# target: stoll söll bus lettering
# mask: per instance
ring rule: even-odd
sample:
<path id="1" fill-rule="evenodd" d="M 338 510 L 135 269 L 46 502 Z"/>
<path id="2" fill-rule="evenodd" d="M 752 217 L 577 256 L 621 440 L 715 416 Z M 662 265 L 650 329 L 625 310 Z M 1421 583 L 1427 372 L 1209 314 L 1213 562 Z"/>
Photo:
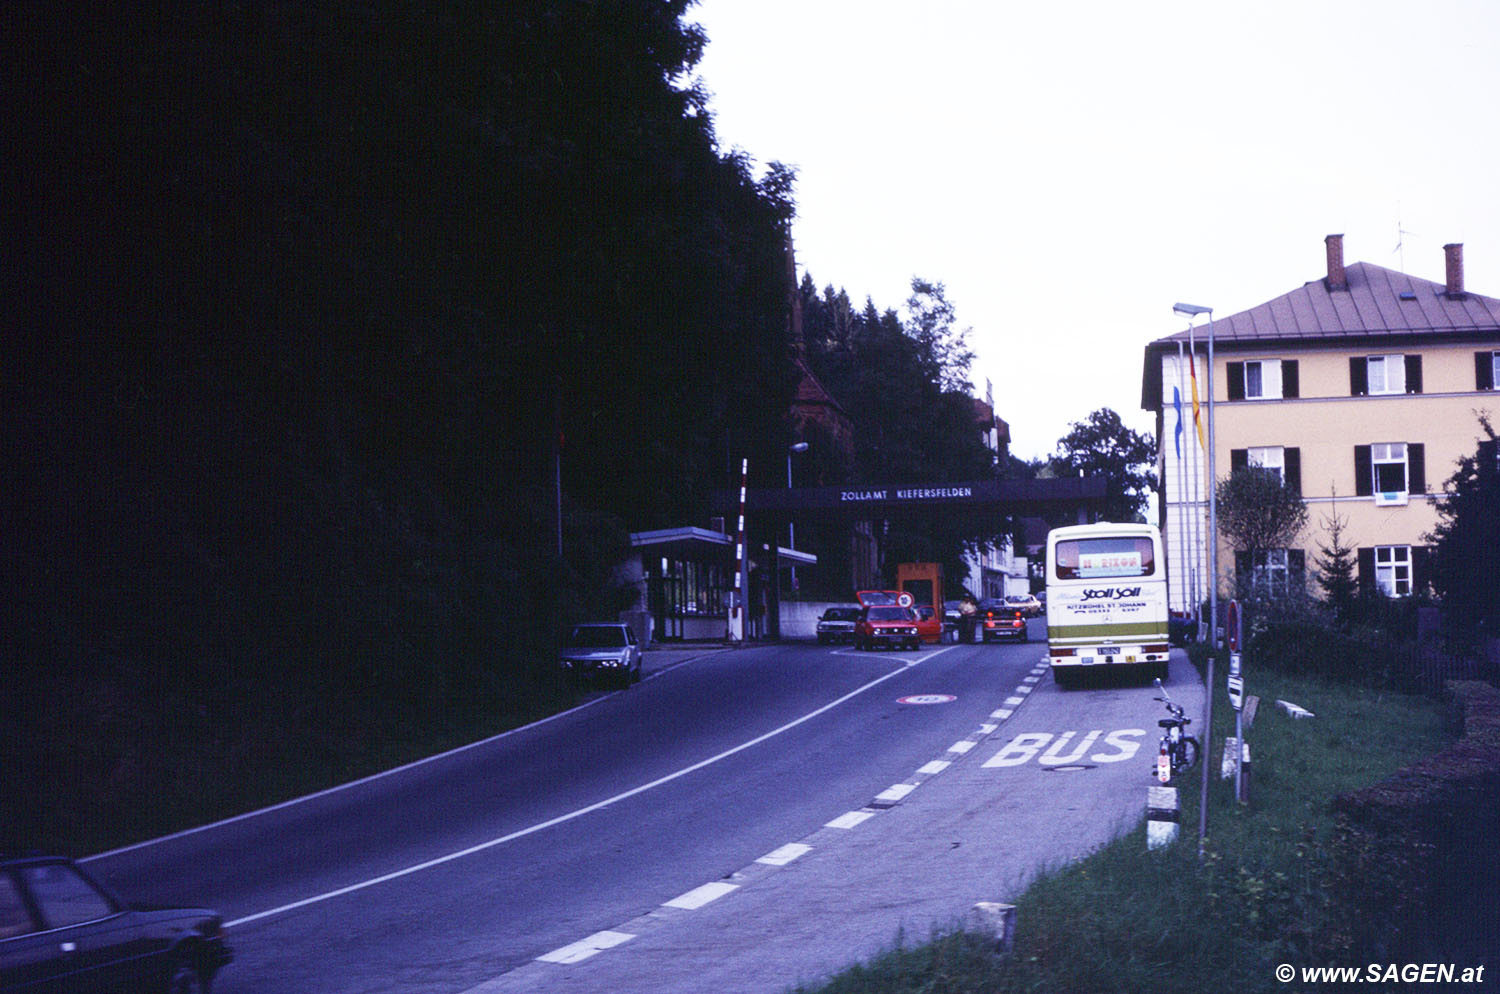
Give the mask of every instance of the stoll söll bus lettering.
<path id="1" fill-rule="evenodd" d="M 1068 686 L 1086 669 L 1123 666 L 1140 669 L 1144 676 L 1167 677 L 1170 648 L 1166 569 L 1159 530 L 1152 525 L 1102 523 L 1053 529 L 1047 541 L 1046 613 L 1050 663 L 1054 679 L 1061 686 Z"/>

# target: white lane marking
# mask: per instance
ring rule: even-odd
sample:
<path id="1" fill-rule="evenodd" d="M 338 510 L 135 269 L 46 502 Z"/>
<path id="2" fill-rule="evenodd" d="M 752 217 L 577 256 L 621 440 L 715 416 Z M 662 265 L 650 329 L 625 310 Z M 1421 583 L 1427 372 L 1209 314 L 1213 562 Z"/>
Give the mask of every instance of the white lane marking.
<path id="1" fill-rule="evenodd" d="M 992 716 L 998 719 L 1003 720 L 1007 719 L 1013 715 L 1014 711 L 1010 709 L 1000 709 L 993 713 Z"/>
<path id="2" fill-rule="evenodd" d="M 876 800 L 889 801 L 899 801 L 903 799 L 915 789 L 915 785 L 902 783 L 891 786 L 876 796 Z"/>
<path id="3" fill-rule="evenodd" d="M 1023 698 L 1018 696 L 1014 696 L 1004 700 L 1004 705 L 1007 707 L 1017 707 L 1024 702 Z"/>
<path id="4" fill-rule="evenodd" d="M 696 910 L 738 889 L 738 885 L 722 882 L 710 882 L 665 903 L 664 906 L 686 910 Z"/>
<path id="5" fill-rule="evenodd" d="M 812 847 L 801 843 L 789 843 L 757 859 L 756 863 L 775 866 L 785 866 L 811 851 Z"/>
<path id="6" fill-rule="evenodd" d="M 827 823 L 824 827 L 839 829 L 852 829 L 875 815 L 875 811 L 857 810 L 846 813 Z"/>
<path id="7" fill-rule="evenodd" d="M 976 744 L 974 741 L 964 740 L 955 743 L 948 748 L 948 752 L 960 754 L 964 754 L 973 749 Z"/>
<path id="8" fill-rule="evenodd" d="M 926 764 L 917 771 L 918 774 L 929 775 L 934 775 L 943 772 L 952 764 L 948 761 L 940 760 L 935 760 Z"/>
<path id="9" fill-rule="evenodd" d="M 580 962 L 602 951 L 622 944 L 634 938 L 633 934 L 605 930 L 539 957 L 538 961 L 562 964 L 571 964 Z"/>
<path id="10" fill-rule="evenodd" d="M 587 806 L 503 836 L 439 857 L 321 894 L 313 896 L 227 922 L 224 927 L 231 928 L 345 895 L 429 869 L 502 845 L 597 811 L 691 774 L 760 744 L 818 717 L 893 678 L 906 673 L 906 668 L 894 670 L 815 710 L 780 727 L 716 755 L 650 782 Z M 942 649 L 926 655 L 910 666 L 950 650 Z"/>
<path id="11" fill-rule="evenodd" d="M 994 724 L 985 723 L 980 725 L 978 730 L 980 734 L 988 735 L 994 732 L 998 726 Z"/>
<path id="12" fill-rule="evenodd" d="M 1016 694 L 1021 695 L 1029 694 L 1034 689 L 1030 686 L 1023 685 L 1022 686 L 1018 686 L 1016 690 Z"/>

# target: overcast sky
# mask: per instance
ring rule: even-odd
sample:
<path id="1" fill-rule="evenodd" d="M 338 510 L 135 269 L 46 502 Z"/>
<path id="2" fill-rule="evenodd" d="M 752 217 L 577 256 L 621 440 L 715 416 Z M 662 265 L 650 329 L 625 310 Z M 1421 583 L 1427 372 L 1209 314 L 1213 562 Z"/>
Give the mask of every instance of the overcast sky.
<path id="1" fill-rule="evenodd" d="M 886 309 L 901 309 L 913 275 L 944 283 L 977 355 L 972 377 L 979 395 L 992 379 L 997 413 L 1010 423 L 1015 455 L 1049 455 L 1070 424 L 1099 407 L 1112 407 L 1136 430 L 1152 431 L 1153 417 L 1139 409 L 1143 346 L 1187 326 L 1171 312 L 1174 301 L 1206 305 L 1226 317 L 1294 289 L 1325 274 L 1324 235 L 1344 233 L 1345 263 L 1364 261 L 1442 283 L 1444 243 L 1464 242 L 1467 289 L 1500 298 L 1500 134 L 1494 111 L 1500 92 L 1500 3 L 1487 0 L 1193 2 L 1187 3 L 780 0 L 704 0 L 688 14 L 711 39 L 701 66 L 723 151 L 738 147 L 758 162 L 783 161 L 799 169 L 794 234 L 800 271 Z"/>

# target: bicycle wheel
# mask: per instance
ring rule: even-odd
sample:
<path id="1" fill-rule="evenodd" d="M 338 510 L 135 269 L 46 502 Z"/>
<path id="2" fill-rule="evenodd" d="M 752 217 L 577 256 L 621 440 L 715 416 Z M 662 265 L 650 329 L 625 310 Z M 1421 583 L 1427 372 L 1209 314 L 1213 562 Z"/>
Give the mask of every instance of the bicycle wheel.
<path id="1" fill-rule="evenodd" d="M 1177 770 L 1188 770 L 1193 768 L 1198 762 L 1200 750 L 1198 741 L 1194 737 L 1184 736 L 1180 744 L 1180 761 Z"/>

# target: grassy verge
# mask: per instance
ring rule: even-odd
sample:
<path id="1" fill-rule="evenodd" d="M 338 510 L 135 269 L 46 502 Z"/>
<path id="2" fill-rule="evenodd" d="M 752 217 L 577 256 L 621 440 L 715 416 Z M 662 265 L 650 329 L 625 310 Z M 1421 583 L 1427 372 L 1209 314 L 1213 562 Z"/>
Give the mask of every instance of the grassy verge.
<path id="1" fill-rule="evenodd" d="M 1014 956 L 1000 960 L 984 938 L 955 931 L 922 946 L 898 949 L 852 969 L 818 990 L 819 994 L 998 994 L 1045 991 L 1052 994 L 1116 992 L 1287 991 L 1272 973 L 1278 964 L 1350 966 L 1351 921 L 1368 909 L 1353 907 L 1363 889 L 1336 858 L 1341 844 L 1331 806 L 1334 795 L 1369 784 L 1447 744 L 1442 705 L 1433 699 L 1269 673 L 1251 674 L 1248 689 L 1264 698 L 1249 740 L 1254 757 L 1252 795 L 1248 806 L 1235 802 L 1232 782 L 1217 778 L 1224 734 L 1233 732 L 1233 713 L 1217 687 L 1208 826 L 1203 859 L 1198 859 L 1199 782 L 1196 772 L 1182 788 L 1182 837 L 1173 847 L 1148 853 L 1143 826 L 1086 859 L 1039 880 L 1017 900 L 1018 934 Z M 1300 704 L 1318 717 L 1294 722 L 1275 707 L 1277 697 Z"/>

